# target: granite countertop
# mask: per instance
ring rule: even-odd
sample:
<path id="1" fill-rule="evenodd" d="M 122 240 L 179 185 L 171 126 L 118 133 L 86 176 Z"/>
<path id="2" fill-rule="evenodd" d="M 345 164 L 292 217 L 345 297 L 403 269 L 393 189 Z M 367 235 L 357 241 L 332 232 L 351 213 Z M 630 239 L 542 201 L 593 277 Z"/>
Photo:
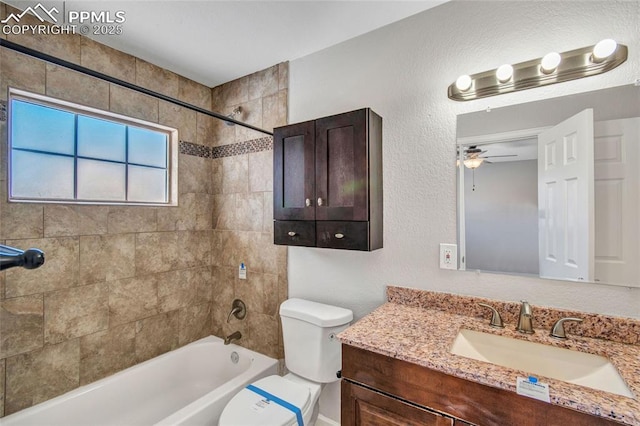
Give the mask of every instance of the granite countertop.
<path id="1" fill-rule="evenodd" d="M 387 302 L 338 335 L 342 343 L 419 365 L 464 379 L 515 392 L 517 377 L 528 377 L 529 373 L 451 354 L 449 350 L 458 332 L 462 328 L 591 353 L 607 357 L 618 370 L 636 398 L 630 398 L 541 376 L 538 380 L 549 384 L 551 403 L 617 421 L 624 424 L 640 426 L 640 345 L 572 335 L 566 340 L 555 339 L 548 336 L 549 329 L 536 329 L 535 334 L 527 335 L 515 332 L 513 323 L 505 323 L 505 329 L 491 328 L 485 319 L 426 307 L 400 303 Z"/>

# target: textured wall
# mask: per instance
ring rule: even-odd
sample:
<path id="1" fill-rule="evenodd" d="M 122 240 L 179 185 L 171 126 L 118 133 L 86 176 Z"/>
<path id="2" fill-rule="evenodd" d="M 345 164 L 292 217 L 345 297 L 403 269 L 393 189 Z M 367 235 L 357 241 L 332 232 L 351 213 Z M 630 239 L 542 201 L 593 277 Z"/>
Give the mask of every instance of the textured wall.
<path id="1" fill-rule="evenodd" d="M 438 243 L 456 243 L 455 131 L 457 114 L 631 83 L 640 77 L 640 3 L 616 1 L 597 2 L 531 1 L 454 1 L 324 50 L 290 62 L 289 113 L 291 123 L 368 106 L 383 117 L 384 228 L 384 248 L 371 253 L 362 253 L 295 247 L 289 249 L 289 295 L 335 304 L 353 309 L 359 318 L 385 301 L 385 286 L 389 284 L 513 301 L 527 298 L 532 304 L 617 315 L 640 318 L 640 289 L 593 284 L 579 284 L 513 276 L 439 270 L 438 264 Z M 626 63 L 606 74 L 551 86 L 464 103 L 447 99 L 446 89 L 460 74 L 481 72 L 506 63 L 516 63 L 540 57 L 553 50 L 565 51 L 591 45 L 609 36 L 629 46 L 629 58 Z M 329 395 L 323 408 L 325 414 L 337 419 L 337 398 Z"/>
<path id="2" fill-rule="evenodd" d="M 240 344 L 276 357 L 282 353 L 276 311 L 278 302 L 286 298 L 286 250 L 277 250 L 270 237 L 271 185 L 271 139 L 261 134 L 223 125 L 213 118 L 24 56 L 0 48 L 0 101 L 6 101 L 7 85 L 179 128 L 181 147 L 179 158 L 179 207 L 128 207 L 6 203 L 7 121 L 0 121 L 0 242 L 17 247 L 41 247 L 47 255 L 46 265 L 35 271 L 15 269 L 0 273 L 0 416 L 23 409 L 210 334 L 223 335 L 237 326 L 223 327 L 222 322 L 230 309 L 233 296 L 243 297 L 249 306 L 249 316 L 239 327 L 245 335 Z M 239 80 L 225 87 L 210 89 L 171 72 L 79 36 L 9 37 L 10 40 L 209 110 L 242 103 L 246 113 L 242 120 L 266 128 L 286 123 L 287 64 L 282 64 Z M 249 264 L 249 280 L 242 282 L 236 280 L 239 260 Z M 1 17 L 14 10 L 0 2 Z"/>

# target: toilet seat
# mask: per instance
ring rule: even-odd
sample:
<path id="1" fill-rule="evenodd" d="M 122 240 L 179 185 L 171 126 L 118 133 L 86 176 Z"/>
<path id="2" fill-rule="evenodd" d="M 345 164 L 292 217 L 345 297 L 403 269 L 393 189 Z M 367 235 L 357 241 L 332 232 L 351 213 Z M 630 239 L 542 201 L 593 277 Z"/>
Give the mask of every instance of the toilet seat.
<path id="1" fill-rule="evenodd" d="M 234 396 L 224 409 L 219 420 L 219 426 L 243 426 L 258 425 L 281 426 L 296 426 L 298 423 L 295 412 L 262 395 L 247 388 L 244 388 Z M 311 405 L 311 393 L 309 387 L 275 375 L 258 380 L 251 385 L 274 396 L 299 409 L 303 417 L 308 418 L 308 411 Z"/>

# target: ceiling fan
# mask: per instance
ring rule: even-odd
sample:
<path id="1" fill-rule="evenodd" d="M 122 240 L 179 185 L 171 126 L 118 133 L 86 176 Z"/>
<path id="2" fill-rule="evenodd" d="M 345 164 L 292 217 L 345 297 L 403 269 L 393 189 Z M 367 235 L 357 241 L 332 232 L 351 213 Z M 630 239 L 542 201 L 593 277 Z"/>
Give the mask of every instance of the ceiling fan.
<path id="1" fill-rule="evenodd" d="M 486 159 L 492 158 L 505 157 L 514 157 L 518 154 L 492 155 L 484 155 L 489 151 L 483 150 L 475 145 L 471 145 L 464 149 L 464 158 L 463 163 L 467 168 L 474 169 L 480 166 L 483 162 L 492 163 Z"/>

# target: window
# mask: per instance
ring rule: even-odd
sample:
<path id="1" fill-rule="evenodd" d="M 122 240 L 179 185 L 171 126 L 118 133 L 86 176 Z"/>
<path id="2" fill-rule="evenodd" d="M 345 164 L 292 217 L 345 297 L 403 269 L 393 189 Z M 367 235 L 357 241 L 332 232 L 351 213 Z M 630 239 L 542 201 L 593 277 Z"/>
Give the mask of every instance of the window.
<path id="1" fill-rule="evenodd" d="M 177 205 L 177 130 L 167 127 L 22 91 L 11 89 L 9 99 L 9 197 L 11 201 L 110 204 Z"/>

